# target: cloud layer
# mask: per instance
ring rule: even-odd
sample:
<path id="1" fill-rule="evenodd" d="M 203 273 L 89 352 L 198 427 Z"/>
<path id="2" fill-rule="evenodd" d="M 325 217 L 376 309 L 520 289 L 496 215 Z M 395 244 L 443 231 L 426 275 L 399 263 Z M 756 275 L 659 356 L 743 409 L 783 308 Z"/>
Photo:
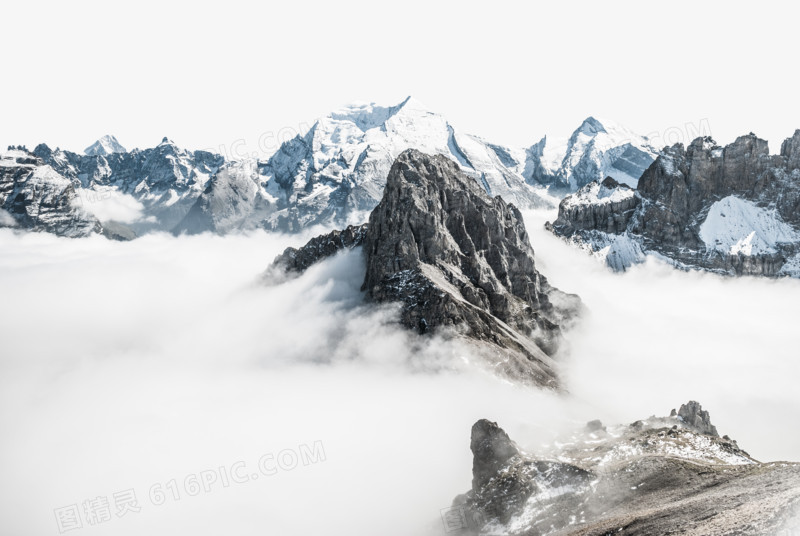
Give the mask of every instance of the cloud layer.
<path id="1" fill-rule="evenodd" d="M 0 365 L 0 468 L 5 476 L 0 492 L 9 532 L 20 534 L 58 534 L 53 509 L 133 488 L 143 510 L 71 533 L 88 534 L 422 534 L 441 534 L 440 510 L 470 486 L 469 428 L 480 417 L 496 420 L 533 452 L 559 429 L 595 418 L 624 422 L 667 411 L 692 397 L 704 403 L 721 432 L 729 434 L 757 458 L 800 458 L 800 437 L 787 425 L 800 419 L 800 396 L 792 384 L 799 370 L 792 352 L 792 307 L 800 297 L 797 281 L 725 280 L 710 275 L 682 273 L 654 264 L 616 275 L 539 229 L 546 214 L 527 215 L 540 267 L 557 287 L 581 294 L 591 312 L 570 335 L 569 355 L 561 357 L 569 395 L 555 395 L 511 385 L 480 372 L 466 347 L 437 339 L 420 339 L 394 326 L 393 308 L 364 306 L 359 289 L 364 269 L 357 251 L 318 265 L 298 279 L 272 286 L 260 284 L 262 271 L 285 246 L 301 244 L 305 238 L 271 235 L 175 237 L 154 234 L 126 244 L 96 238 L 73 240 L 0 230 L 0 339 L 3 343 Z M 193 497 L 186 494 L 185 478 L 242 461 L 253 475 L 262 456 L 317 443 L 324 444 L 325 460 L 225 487 L 218 481 Z M 155 483 L 166 489 L 173 478 L 181 498 L 155 506 L 148 494 Z"/>

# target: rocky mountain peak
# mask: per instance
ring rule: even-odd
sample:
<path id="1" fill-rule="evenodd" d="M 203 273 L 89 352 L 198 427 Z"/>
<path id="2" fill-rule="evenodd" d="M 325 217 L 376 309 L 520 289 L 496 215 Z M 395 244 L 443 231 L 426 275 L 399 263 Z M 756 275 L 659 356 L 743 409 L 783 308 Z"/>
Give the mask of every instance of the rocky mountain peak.
<path id="1" fill-rule="evenodd" d="M 554 289 L 536 269 L 532 249 L 519 210 L 498 197 L 492 198 L 453 161 L 441 155 L 432 156 L 408 149 L 399 156 L 391 167 L 382 199 L 372 213 L 366 226 L 328 234 L 313 240 L 299 250 L 287 250 L 275 263 L 290 271 L 301 271 L 310 264 L 339 250 L 363 245 L 367 273 L 362 288 L 373 303 L 400 303 L 399 319 L 401 324 L 422 334 L 436 332 L 465 339 L 501 374 L 520 380 L 553 387 L 558 385 L 551 356 L 557 348 L 564 326 L 572 321 L 581 307 L 579 298 Z"/>
<path id="2" fill-rule="evenodd" d="M 507 433 L 494 422 L 482 418 L 473 425 L 471 432 L 470 448 L 473 454 L 473 490 L 480 490 L 511 458 L 520 454 L 519 448 L 509 437 Z"/>
<path id="3" fill-rule="evenodd" d="M 701 404 L 695 401 L 690 401 L 686 404 L 682 404 L 677 414 L 683 423 L 703 434 L 719 437 L 716 427 L 712 425 L 709 412 L 702 409 Z"/>
<path id="4" fill-rule="evenodd" d="M 532 249 L 519 211 L 498 197 L 492 198 L 451 160 L 441 155 L 429 156 L 412 149 L 400 155 L 392 166 L 382 200 L 371 214 L 364 243 L 367 260 L 367 272 L 362 288 L 373 301 L 402 301 L 401 322 L 424 332 L 430 329 L 454 327 L 470 338 L 507 348 L 522 358 L 512 369 L 538 361 L 541 370 L 534 373 L 540 383 L 553 372 L 544 354 L 552 354 L 557 346 L 561 331 L 560 325 L 578 310 L 579 300 L 553 289 L 536 269 Z M 529 347 L 530 336 L 539 349 Z"/>
<path id="5" fill-rule="evenodd" d="M 749 134 L 737 137 L 733 144 L 728 148 L 726 148 L 726 152 L 732 152 L 738 154 L 742 154 L 757 158 L 760 155 L 769 156 L 769 149 L 767 140 L 765 140 L 750 132 Z"/>
<path id="6" fill-rule="evenodd" d="M 789 169 L 800 169 L 800 129 L 797 129 L 792 136 L 784 140 L 782 144 L 780 153 L 782 157 L 786 158 Z"/>

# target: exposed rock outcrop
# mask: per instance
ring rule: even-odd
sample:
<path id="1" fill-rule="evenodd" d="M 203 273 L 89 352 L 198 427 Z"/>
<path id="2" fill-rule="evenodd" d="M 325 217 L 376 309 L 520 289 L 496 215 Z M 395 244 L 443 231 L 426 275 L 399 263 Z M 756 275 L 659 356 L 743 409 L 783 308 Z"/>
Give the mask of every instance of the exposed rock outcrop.
<path id="1" fill-rule="evenodd" d="M 288 247 L 273 263 L 274 267 L 292 273 L 301 273 L 315 263 L 332 256 L 341 251 L 361 246 L 364 241 L 369 224 L 364 224 L 360 226 L 349 226 L 343 230 L 335 230 L 329 233 L 315 237 L 299 249 Z"/>
<path id="2" fill-rule="evenodd" d="M 686 404 L 682 405 L 678 411 L 677 415 L 685 425 L 691 427 L 700 433 L 718 437 L 717 428 L 711 424 L 709 412 L 702 409 L 702 407 L 697 401 L 691 401 Z"/>
<path id="3" fill-rule="evenodd" d="M 778 534 L 780 530 L 787 529 L 800 508 L 800 463 L 759 463 L 738 447 L 735 441 L 717 436 L 708 416 L 695 401 L 680 407 L 684 416 L 654 417 L 628 425 L 605 428 L 596 426 L 584 428 L 558 440 L 555 447 L 536 457 L 523 452 L 496 423 L 481 419 L 473 426 L 470 444 L 473 454 L 473 485 L 469 492 L 456 498 L 450 514 L 456 513 L 449 528 L 460 529 L 461 534 L 556 535 L 658 535 L 677 532 L 698 536 L 738 534 L 755 535 Z"/>
<path id="4" fill-rule="evenodd" d="M 498 372 L 515 378 L 555 387 L 557 382 L 552 356 L 561 337 L 562 330 L 577 314 L 581 306 L 578 298 L 554 289 L 536 269 L 532 249 L 519 211 L 498 197 L 492 198 L 450 159 L 409 150 L 399 156 L 390 171 L 382 200 L 372 212 L 367 226 L 334 233 L 315 239 L 299 250 L 288 250 L 275 261 L 290 270 L 300 270 L 342 248 L 362 245 L 367 267 L 362 289 L 370 301 L 381 303 L 400 303 L 400 323 L 423 334 L 434 331 L 458 335 L 470 340 Z"/>
<path id="5" fill-rule="evenodd" d="M 557 234 L 594 252 L 607 251 L 609 244 L 629 243 L 626 262 L 608 262 L 624 268 L 643 259 L 648 252 L 653 252 L 683 268 L 699 268 L 732 275 L 800 276 L 800 129 L 782 144 L 780 155 L 770 155 L 766 141 L 751 134 L 743 136 L 724 148 L 718 146 L 708 137 L 695 139 L 686 149 L 680 143 L 666 149 L 642 175 L 635 192 L 629 192 L 620 186 L 611 186 L 605 197 L 592 194 L 603 186 L 590 185 L 561 202 L 558 219 L 549 227 Z M 609 203 L 604 199 L 625 197 L 625 202 Z"/>
<path id="6" fill-rule="evenodd" d="M 596 230 L 613 234 L 624 233 L 640 201 L 633 189 L 626 185 L 619 183 L 610 177 L 606 177 L 602 182 L 592 182 L 573 195 L 567 197 L 561 201 L 559 208 L 559 218 L 551 225 L 560 235 L 570 235 L 582 230 Z"/>

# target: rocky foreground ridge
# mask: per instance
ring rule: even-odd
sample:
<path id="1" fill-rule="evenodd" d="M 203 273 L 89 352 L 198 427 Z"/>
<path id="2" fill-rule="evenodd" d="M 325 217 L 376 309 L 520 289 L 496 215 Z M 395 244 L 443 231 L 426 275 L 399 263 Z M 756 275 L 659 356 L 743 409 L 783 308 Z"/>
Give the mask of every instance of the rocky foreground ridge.
<path id="1" fill-rule="evenodd" d="M 705 535 L 773 535 L 795 529 L 800 508 L 800 463 L 759 463 L 727 436 L 720 438 L 698 402 L 689 402 L 667 417 L 653 417 L 627 425 L 607 427 L 594 420 L 538 457 L 525 452 L 494 422 L 479 420 L 472 428 L 470 445 L 473 455 L 473 489 L 455 499 L 453 508 L 445 512 L 448 532 L 464 534 L 545 535 L 662 535 L 666 534 Z"/>
<path id="2" fill-rule="evenodd" d="M 554 388 L 558 386 L 558 376 L 553 358 L 564 328 L 572 322 L 581 307 L 579 298 L 554 289 L 536 269 L 531 245 L 519 210 L 499 197 L 492 198 L 451 160 L 441 155 L 431 156 L 409 149 L 399 156 L 390 170 L 382 199 L 371 214 L 368 223 L 318 237 L 299 249 L 290 248 L 277 258 L 272 268 L 298 274 L 314 263 L 345 249 L 361 247 L 366 263 L 366 273 L 362 288 L 368 300 L 375 303 L 398 303 L 400 324 L 423 335 L 435 332 L 468 340 L 498 373 L 520 380 Z"/>
<path id="3" fill-rule="evenodd" d="M 590 184 L 560 202 L 558 219 L 548 226 L 554 233 L 596 254 L 615 270 L 623 270 L 653 254 L 681 268 L 706 270 L 729 275 L 800 276 L 800 129 L 784 141 L 779 154 L 771 156 L 766 142 L 752 134 L 742 136 L 726 147 L 718 147 L 711 138 L 697 138 L 685 149 L 680 143 L 666 149 L 642 175 L 635 190 L 610 178 Z"/>

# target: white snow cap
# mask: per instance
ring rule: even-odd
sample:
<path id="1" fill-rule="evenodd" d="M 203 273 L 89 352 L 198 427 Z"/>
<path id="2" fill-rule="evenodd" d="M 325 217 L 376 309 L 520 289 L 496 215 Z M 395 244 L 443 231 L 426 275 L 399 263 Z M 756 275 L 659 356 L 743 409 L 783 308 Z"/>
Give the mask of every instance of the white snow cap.
<path id="1" fill-rule="evenodd" d="M 85 149 L 85 154 L 92 156 L 103 156 L 115 153 L 126 152 L 126 150 L 118 141 L 114 135 L 105 135 L 99 139 L 93 144 Z"/>

